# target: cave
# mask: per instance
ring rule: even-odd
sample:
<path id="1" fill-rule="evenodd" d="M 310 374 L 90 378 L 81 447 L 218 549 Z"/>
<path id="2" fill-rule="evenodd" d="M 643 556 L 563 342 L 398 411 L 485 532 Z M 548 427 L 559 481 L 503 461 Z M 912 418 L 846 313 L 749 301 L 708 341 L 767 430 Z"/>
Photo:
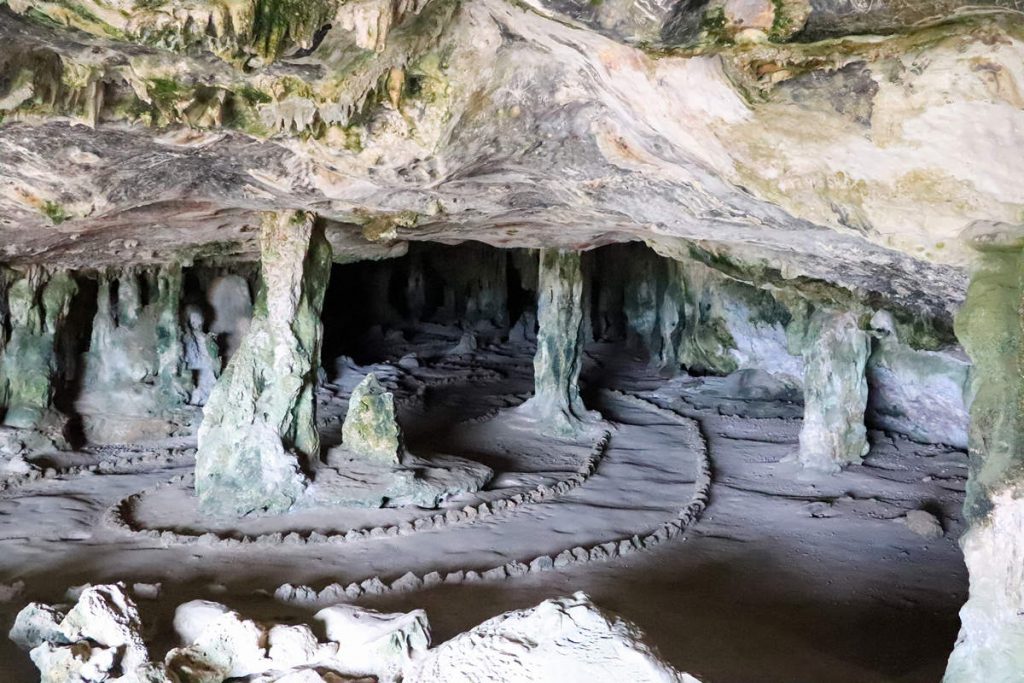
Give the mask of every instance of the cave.
<path id="1" fill-rule="evenodd" d="M 1024 683 L 1024 329 L 1023 316 L 1024 52 L 1020 8 L 1007 0 L 900 3 L 826 0 L 708 0 L 704 2 L 441 0 L 6 0 L 0 6 L 0 602 L 0 681 L 79 683 L 779 682 Z"/>

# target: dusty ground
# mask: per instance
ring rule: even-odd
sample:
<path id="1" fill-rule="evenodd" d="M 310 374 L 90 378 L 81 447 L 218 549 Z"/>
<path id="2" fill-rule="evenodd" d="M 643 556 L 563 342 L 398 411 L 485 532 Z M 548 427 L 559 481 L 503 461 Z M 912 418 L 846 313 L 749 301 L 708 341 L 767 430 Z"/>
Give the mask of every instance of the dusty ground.
<path id="1" fill-rule="evenodd" d="M 596 345 L 588 372 L 590 400 L 613 424 L 612 444 L 596 474 L 575 492 L 492 520 L 392 539 L 375 539 L 338 546 L 263 546 L 240 549 L 162 544 L 127 536 L 98 524 L 103 511 L 118 499 L 189 470 L 187 454 L 167 466 L 148 465 L 130 473 L 81 476 L 27 484 L 0 494 L 0 582 L 25 581 L 25 594 L 0 607 L 4 629 L 27 599 L 58 601 L 69 586 L 115 580 L 162 582 L 162 598 L 141 604 L 156 644 L 166 640 L 170 610 L 178 603 L 201 596 L 226 602 L 252 615 L 278 618 L 307 617 L 310 609 L 278 603 L 268 596 L 281 582 L 306 583 L 316 588 L 378 574 L 394 579 L 408 570 L 479 568 L 655 527 L 689 498 L 696 459 L 686 446 L 697 432 L 706 439 L 714 470 L 710 506 L 683 538 L 628 557 L 498 582 L 481 582 L 364 600 L 360 603 L 388 609 L 427 608 L 438 642 L 505 610 L 532 605 L 546 597 L 585 589 L 598 602 L 638 623 L 672 664 L 711 683 L 938 681 L 958 628 L 957 610 L 966 597 L 966 575 L 956 543 L 966 459 L 962 453 L 876 432 L 867 462 L 834 477 L 809 477 L 781 460 L 796 448 L 800 407 L 778 401 L 739 401 L 723 396 L 721 380 L 660 379 L 620 348 Z M 586 454 L 589 443 L 553 443 L 502 417 L 473 425 L 459 420 L 520 402 L 530 389 L 530 350 L 512 346 L 480 351 L 475 358 L 438 358 L 454 339 L 437 334 L 417 340 L 422 366 L 390 377 L 404 400 L 402 415 L 413 451 L 476 456 L 503 473 L 489 491 L 456 503 L 498 497 L 560 476 Z M 325 530 L 411 519 L 426 513 L 416 510 L 365 510 L 234 525 L 247 533 L 287 530 L 292 525 Z M 202 523 L 190 514 L 188 490 L 166 491 L 139 506 L 140 521 L 200 532 Z M 599 385 L 637 392 L 694 420 L 679 425 L 595 391 Z M 330 444 L 355 376 L 346 373 L 322 395 L 325 441 Z M 946 538 L 927 542 L 898 521 L 907 510 L 922 507 L 942 516 Z M 28 659 L 5 641 L 0 647 L 0 681 L 36 680 Z M 110 455 L 109 451 L 69 455 L 66 461 L 86 462 Z M 382 348 L 397 358 L 411 348 L 395 340 Z M 420 402 L 412 397 L 419 386 L 427 387 Z"/>

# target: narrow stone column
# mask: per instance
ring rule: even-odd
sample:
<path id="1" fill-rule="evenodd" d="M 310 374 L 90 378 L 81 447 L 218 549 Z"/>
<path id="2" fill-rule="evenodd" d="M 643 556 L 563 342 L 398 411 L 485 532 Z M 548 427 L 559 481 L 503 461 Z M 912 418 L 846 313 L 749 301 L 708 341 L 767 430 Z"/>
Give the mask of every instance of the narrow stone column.
<path id="1" fill-rule="evenodd" d="M 540 252 L 537 349 L 534 361 L 535 386 L 534 395 L 522 408 L 540 421 L 545 432 L 562 435 L 574 435 L 581 430 L 583 421 L 593 420 L 593 415 L 587 412 L 579 393 L 579 378 L 582 362 L 584 338 L 583 329 L 582 293 L 583 287 L 580 253 L 572 251 L 547 249 Z"/>
<path id="2" fill-rule="evenodd" d="M 860 328 L 854 313 L 819 310 L 812 317 L 804 344 L 804 419 L 799 438 L 798 460 L 805 468 L 836 473 L 843 465 L 859 463 L 868 450 L 864 420 L 868 388 L 865 373 L 867 359 L 870 354 L 870 336 Z"/>
<path id="3" fill-rule="evenodd" d="M 314 396 L 322 336 L 321 309 L 331 266 L 331 248 L 313 215 L 304 213 L 267 214 L 263 221 L 261 237 L 261 284 L 250 328 L 210 395 L 199 432 L 195 486 L 202 510 L 208 514 L 240 516 L 255 513 L 279 513 L 288 510 L 305 489 L 307 481 L 302 469 L 314 467 L 319 457 L 319 437 L 316 425 Z"/>
<path id="4" fill-rule="evenodd" d="M 1001 229 L 999 234 L 978 234 L 967 242 L 983 251 L 956 322 L 956 334 L 972 360 L 969 444 L 969 470 L 964 509 L 969 528 L 960 540 L 970 579 L 969 599 L 960 612 L 962 626 L 945 675 L 944 683 L 986 683 L 990 681 L 1020 681 L 1024 675 L 1024 328 L 1022 324 L 1022 294 L 1024 290 L 1024 227 L 992 226 Z"/>
<path id="5" fill-rule="evenodd" d="M 61 436 L 64 419 L 54 407 L 54 383 L 59 371 L 55 344 L 58 333 L 67 316 L 72 298 L 77 291 L 77 284 L 68 272 L 50 273 L 39 267 L 31 267 L 8 288 L 8 299 L 11 334 L 6 346 L 0 373 L 5 379 L 7 387 L 7 408 L 4 418 L 4 425 L 25 429 L 44 429 L 56 432 L 55 436 Z"/>

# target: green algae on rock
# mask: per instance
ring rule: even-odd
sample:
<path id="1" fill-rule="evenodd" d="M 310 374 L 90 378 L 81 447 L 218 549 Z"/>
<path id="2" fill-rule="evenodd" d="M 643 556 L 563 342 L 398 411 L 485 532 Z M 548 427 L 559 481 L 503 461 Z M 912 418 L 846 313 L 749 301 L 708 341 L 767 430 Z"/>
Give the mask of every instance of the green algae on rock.
<path id="1" fill-rule="evenodd" d="M 331 251 L 320 224 L 309 213 L 289 212 L 265 215 L 261 235 L 261 285 L 250 329 L 211 393 L 199 432 L 199 447 L 196 458 L 196 490 L 202 510 L 208 514 L 241 516 L 257 513 L 280 513 L 290 509 L 308 485 L 304 469 L 313 469 L 319 459 L 319 436 L 316 425 L 314 393 L 319 363 L 322 328 L 320 315 L 331 262 Z"/>
<path id="2" fill-rule="evenodd" d="M 342 437 L 344 445 L 348 450 L 373 462 L 388 465 L 399 465 L 402 452 L 402 443 L 401 434 L 396 418 L 393 394 L 385 390 L 373 373 L 369 373 L 354 389 L 349 400 L 349 406 L 343 426 Z"/>
<path id="3" fill-rule="evenodd" d="M 813 314 L 809 326 L 809 338 L 804 349 L 804 421 L 800 433 L 798 459 L 805 468 L 831 472 L 838 471 L 843 465 L 859 463 L 869 450 L 864 419 L 868 393 L 865 369 L 871 346 L 870 337 L 861 329 L 855 316 L 847 312 L 836 312 L 820 309 Z"/>

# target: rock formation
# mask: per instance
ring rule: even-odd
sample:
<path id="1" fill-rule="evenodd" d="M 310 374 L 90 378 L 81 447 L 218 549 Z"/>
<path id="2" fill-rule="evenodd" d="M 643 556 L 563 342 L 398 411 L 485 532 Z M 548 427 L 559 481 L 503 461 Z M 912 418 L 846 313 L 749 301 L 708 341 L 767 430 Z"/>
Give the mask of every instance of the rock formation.
<path id="1" fill-rule="evenodd" d="M 373 373 L 369 373 L 366 377 L 353 391 L 349 400 L 349 405 L 342 432 L 343 443 L 347 449 L 369 461 L 383 465 L 399 465 L 402 449 L 401 434 L 396 417 L 393 394 L 385 390 Z"/>
<path id="2" fill-rule="evenodd" d="M 62 271 L 52 272 L 40 267 L 30 267 L 16 277 L 7 290 L 10 333 L 3 352 L 0 382 L 3 386 L 4 410 L 3 424 L 8 427 L 39 432 L 61 443 L 66 419 L 54 406 L 55 390 L 59 375 L 57 341 L 77 287 L 70 274 Z"/>
<path id="3" fill-rule="evenodd" d="M 859 463 L 868 450 L 864 420 L 868 390 L 865 369 L 871 346 L 870 337 L 860 328 L 855 315 L 822 310 L 814 313 L 809 323 L 804 355 L 804 419 L 800 434 L 798 460 L 806 468 L 827 471 L 838 471 L 843 465 Z"/>
<path id="4" fill-rule="evenodd" d="M 537 349 L 534 362 L 534 395 L 520 410 L 535 416 L 542 424 L 543 428 L 556 434 L 571 435 L 581 431 L 584 422 L 592 419 L 584 405 L 579 392 L 579 379 L 583 358 L 583 323 L 582 298 L 583 285 L 579 253 L 559 250 L 542 250 L 540 254 Z"/>
<path id="5" fill-rule="evenodd" d="M 196 467 L 196 491 L 203 509 L 210 514 L 241 515 L 256 513 L 279 513 L 289 509 L 302 493 L 307 481 L 304 470 L 314 468 L 319 458 L 319 437 L 315 421 L 314 391 L 319 362 L 322 327 L 320 312 L 330 264 L 330 248 L 313 216 L 299 212 L 266 215 L 261 232 L 261 286 L 251 326 L 209 398 L 200 430 Z"/>
<path id="6" fill-rule="evenodd" d="M 182 268 L 176 265 L 144 270 L 126 269 L 116 273 L 104 272 L 98 278 L 97 307 L 88 351 L 83 358 L 83 388 L 76 402 L 76 410 L 81 414 L 86 437 L 93 443 L 126 443 L 159 435 L 186 431 L 194 419 L 189 411 L 183 410 L 194 387 L 186 363 L 181 320 Z"/>
<path id="7" fill-rule="evenodd" d="M 969 444 L 970 474 L 964 508 L 970 527 L 960 541 L 970 577 L 970 596 L 960 613 L 962 626 L 944 678 L 945 683 L 967 683 L 1018 679 L 1024 670 L 1024 581 L 1021 574 L 1024 558 L 1024 479 L 1021 474 L 1024 449 L 1024 412 L 1020 409 L 1024 400 L 1024 324 L 1020 307 L 1024 282 L 1024 232 L 1019 226 L 978 225 L 965 236 L 980 253 L 965 303 L 957 318 L 956 332 L 972 361 Z"/>

